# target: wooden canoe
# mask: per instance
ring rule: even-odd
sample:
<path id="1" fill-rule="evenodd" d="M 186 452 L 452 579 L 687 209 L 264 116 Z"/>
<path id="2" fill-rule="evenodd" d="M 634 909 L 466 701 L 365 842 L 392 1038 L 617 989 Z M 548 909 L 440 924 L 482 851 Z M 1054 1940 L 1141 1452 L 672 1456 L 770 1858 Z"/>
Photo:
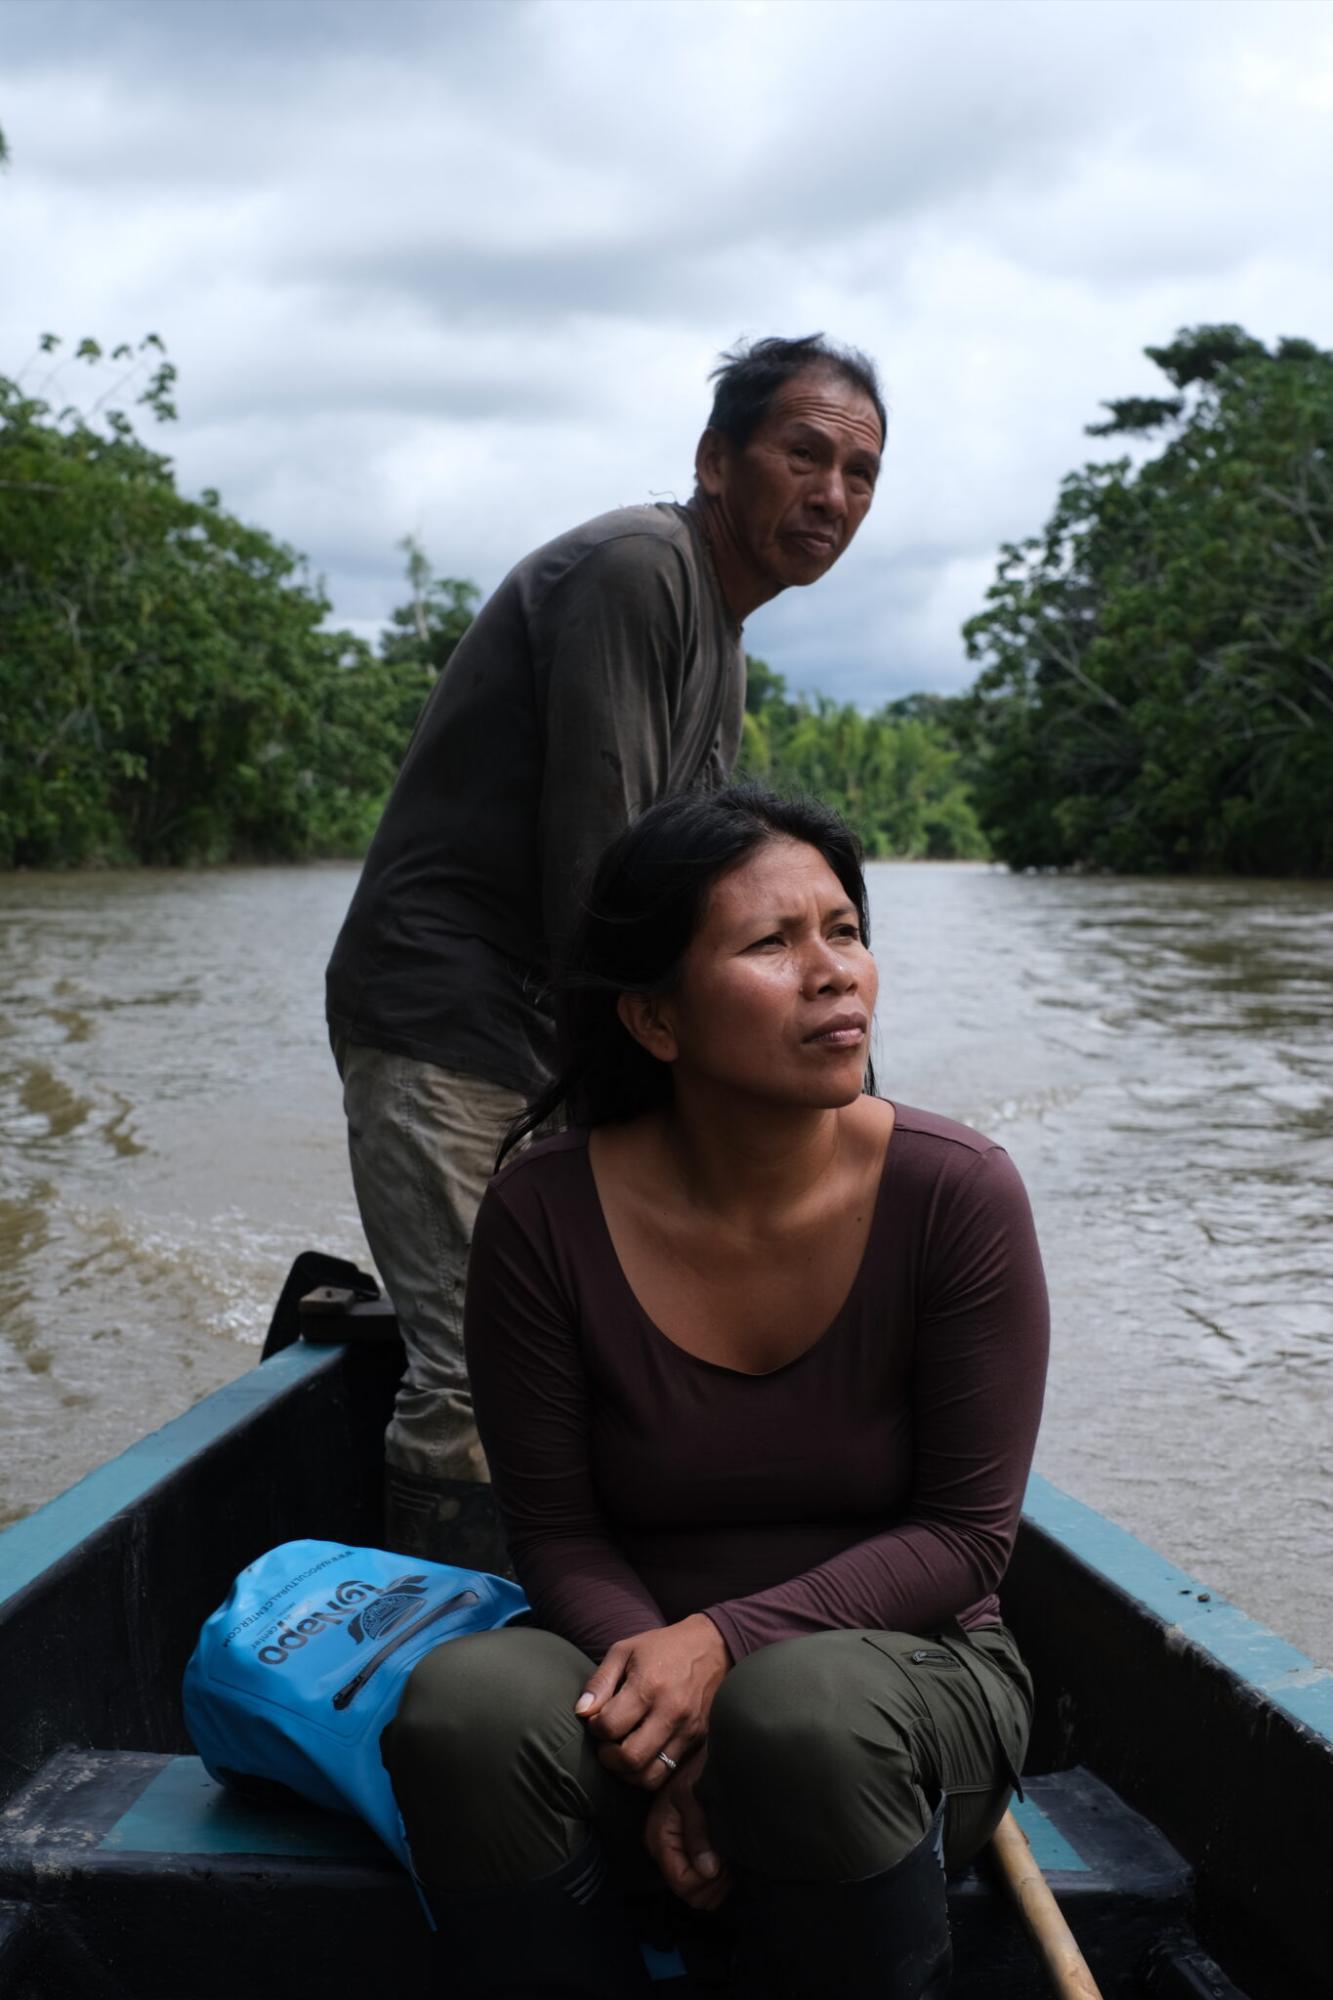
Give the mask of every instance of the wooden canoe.
<path id="1" fill-rule="evenodd" d="M 310 1808 L 245 1801 L 214 1785 L 192 1754 L 179 1709 L 180 1675 L 200 1625 L 241 1567 L 266 1548 L 299 1536 L 378 1542 L 383 1432 L 402 1360 L 392 1316 L 348 1265 L 298 1259 L 261 1363 L 0 1536 L 0 1993 L 16 2000 L 250 2000 L 367 1993 L 388 1974 L 395 1990 L 448 2000 L 448 1942 L 428 1934 L 406 1877 L 358 1824 Z M 1333 1994 L 1328 1886 L 1333 1855 L 1333 1677 L 1102 1516 L 1034 1477 L 1004 1595 L 1005 1611 L 1036 1677 L 1039 1710 L 1018 1819 L 1106 1996 L 1270 2000 Z M 949 1885 L 959 2000 L 1036 2000 L 1048 1990 L 1021 1927 L 985 1860 Z M 659 1959 L 664 1996 L 691 1990 Z M 331 1274 L 336 1290 L 298 1302 Z"/>

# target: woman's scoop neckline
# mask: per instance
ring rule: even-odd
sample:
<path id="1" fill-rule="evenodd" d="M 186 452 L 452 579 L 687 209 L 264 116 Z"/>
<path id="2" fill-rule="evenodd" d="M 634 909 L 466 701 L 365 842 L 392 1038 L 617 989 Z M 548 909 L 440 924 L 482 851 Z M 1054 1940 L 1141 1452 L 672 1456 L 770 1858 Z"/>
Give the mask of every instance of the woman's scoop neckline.
<path id="1" fill-rule="evenodd" d="M 806 1347 L 773 1369 L 759 1371 L 745 1370 L 698 1355 L 665 1332 L 644 1307 L 628 1277 L 614 1241 L 591 1159 L 591 1129 L 585 1130 L 580 1150 L 589 1198 L 595 1215 L 600 1250 L 641 1326 L 651 1336 L 688 1364 L 744 1382 L 770 1382 L 803 1364 L 831 1342 L 862 1291 L 880 1234 L 879 1225 L 896 1151 L 899 1106 L 893 1100 L 884 1100 L 895 1113 L 879 1174 L 865 1246 L 844 1297 L 824 1328 Z"/>

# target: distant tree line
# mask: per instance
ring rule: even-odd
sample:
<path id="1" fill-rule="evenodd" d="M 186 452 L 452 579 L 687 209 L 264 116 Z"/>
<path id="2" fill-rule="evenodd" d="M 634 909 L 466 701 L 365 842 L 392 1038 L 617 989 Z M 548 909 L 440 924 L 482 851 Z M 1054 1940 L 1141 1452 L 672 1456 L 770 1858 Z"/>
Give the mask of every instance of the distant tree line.
<path id="1" fill-rule="evenodd" d="M 989 850 L 969 796 L 970 755 L 958 742 L 960 704 L 940 697 L 914 696 L 887 705 L 872 715 L 820 695 L 789 698 L 783 678 L 760 659 L 749 658 L 741 773 L 781 791 L 811 791 L 837 808 L 855 829 L 871 858 L 983 858 Z"/>
<path id="2" fill-rule="evenodd" d="M 0 694 L 7 723 L 0 746 L 0 866 L 76 865 L 92 861 L 169 863 L 361 853 L 371 835 L 422 703 L 472 619 L 480 596 L 472 582 L 438 575 L 415 539 L 403 541 L 408 599 L 393 611 L 377 647 L 328 626 L 329 600 L 294 551 L 227 512 L 213 490 L 191 500 L 178 491 L 171 462 L 139 439 L 125 403 L 160 422 L 172 419 L 175 371 L 152 334 L 135 349 L 80 342 L 73 360 L 122 372 L 95 409 L 60 408 L 0 376 Z M 873 855 L 977 855 L 987 851 L 967 795 L 961 752 L 941 719 L 953 705 L 918 697 L 869 716 L 823 697 L 789 697 L 780 675 L 750 662 L 743 769 L 778 787 L 815 790 L 845 811 Z M 59 341 L 45 335 L 37 358 L 59 366 Z"/>
<path id="3" fill-rule="evenodd" d="M 1156 455 L 1087 466 L 1067 478 L 1044 533 L 1003 549 L 987 608 L 963 630 L 978 679 L 963 697 L 911 696 L 869 714 L 821 695 L 794 695 L 764 661 L 750 660 L 742 770 L 778 788 L 813 790 L 845 812 L 872 856 L 997 857 L 1015 866 L 1329 873 L 1333 857 L 1333 357 L 1304 341 L 1284 340 L 1271 352 L 1237 327 L 1200 327 L 1150 352 L 1175 393 L 1113 402 L 1093 434 L 1162 441 Z M 130 412 L 169 422 L 175 373 L 155 335 L 107 354 L 86 340 L 69 357 L 117 378 L 87 411 L 0 378 L 0 867 L 359 855 L 371 835 L 422 702 L 471 620 L 480 597 L 473 583 L 437 574 L 416 541 L 403 541 L 408 592 L 376 646 L 330 626 L 324 589 L 293 550 L 226 512 L 217 493 L 180 494 L 171 461 L 140 439 Z M 51 380 L 66 361 L 47 334 L 34 360 Z"/>
<path id="4" fill-rule="evenodd" d="M 407 547 L 411 601 L 395 614 L 378 650 L 327 624 L 329 601 L 295 552 L 226 511 L 215 491 L 191 500 L 178 491 L 171 462 L 141 441 L 124 407 L 107 407 L 109 396 L 169 421 L 175 370 L 154 335 L 105 356 L 94 341 L 80 342 L 73 359 L 116 368 L 120 379 L 93 410 L 61 409 L 0 378 L 0 866 L 128 862 L 171 863 L 360 853 L 369 837 L 425 694 L 472 615 L 477 593 L 468 583 L 435 577 L 415 544 Z M 38 349 L 56 365 L 59 341 L 47 334 Z"/>
<path id="5" fill-rule="evenodd" d="M 1155 457 L 1086 466 L 1067 477 L 1044 533 L 1003 549 L 987 609 L 964 627 L 968 653 L 981 669 L 964 716 L 972 752 L 973 800 L 997 856 L 1013 865 L 1321 874 L 1333 871 L 1333 356 L 1304 340 L 1282 339 L 1272 351 L 1235 325 L 1184 329 L 1169 346 L 1146 349 L 1175 393 L 1113 401 L 1091 435 L 1163 440 Z"/>

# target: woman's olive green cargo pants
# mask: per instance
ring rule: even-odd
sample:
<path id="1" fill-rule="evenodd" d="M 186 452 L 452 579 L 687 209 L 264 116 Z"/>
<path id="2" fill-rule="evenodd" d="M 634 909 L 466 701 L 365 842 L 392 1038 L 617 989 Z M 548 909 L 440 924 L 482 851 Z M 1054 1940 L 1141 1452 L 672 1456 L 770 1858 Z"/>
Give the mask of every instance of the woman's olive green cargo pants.
<path id="1" fill-rule="evenodd" d="M 852 1629 L 774 1643 L 733 1666 L 717 1693 L 710 1721 L 707 1767 L 699 1788 L 715 1846 L 733 1867 L 784 1881 L 858 1881 L 890 1867 L 921 1843 L 943 1796 L 945 1867 L 960 1867 L 983 1845 L 1000 1819 L 1023 1761 L 1031 1715 L 1031 1681 L 1008 1632 L 996 1625 L 965 1634 L 954 1624 L 934 1636 Z M 646 1867 L 640 1829 L 651 1795 L 608 1774 L 596 1759 L 596 1743 L 572 1710 L 594 1663 L 573 1645 L 538 1628 L 521 1626 L 456 1639 L 418 1664 L 382 1743 L 421 1880 L 457 1890 L 519 1883 L 550 1874 L 584 1848 L 594 1828 L 630 1885 L 642 1885 Z"/>

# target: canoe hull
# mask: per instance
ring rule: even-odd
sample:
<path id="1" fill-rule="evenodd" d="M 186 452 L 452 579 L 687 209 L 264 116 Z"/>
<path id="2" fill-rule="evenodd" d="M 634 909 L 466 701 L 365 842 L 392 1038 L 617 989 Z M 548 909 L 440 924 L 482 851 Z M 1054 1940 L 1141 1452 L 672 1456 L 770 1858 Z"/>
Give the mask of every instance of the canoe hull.
<path id="1" fill-rule="evenodd" d="M 1096 1514 L 1035 1479 L 1004 1595 L 1005 1611 L 1037 1679 L 1038 1713 L 1030 1769 L 1087 1766 L 1158 1827 L 1195 1869 L 1199 1926 L 1212 1949 L 1255 2000 L 1319 1990 L 1327 1975 L 1324 1910 L 1327 1828 L 1333 1824 L 1333 1679 Z M 316 1346 L 292 1344 L 0 1537 L 0 1808 L 66 1746 L 161 1757 L 189 1752 L 180 1707 L 180 1674 L 201 1624 L 243 1565 L 280 1541 L 313 1536 L 373 1544 L 379 1539 L 382 1438 L 402 1360 L 395 1340 Z M 0 1975 L 6 1966 L 5 1886 L 0 1882 Z"/>

